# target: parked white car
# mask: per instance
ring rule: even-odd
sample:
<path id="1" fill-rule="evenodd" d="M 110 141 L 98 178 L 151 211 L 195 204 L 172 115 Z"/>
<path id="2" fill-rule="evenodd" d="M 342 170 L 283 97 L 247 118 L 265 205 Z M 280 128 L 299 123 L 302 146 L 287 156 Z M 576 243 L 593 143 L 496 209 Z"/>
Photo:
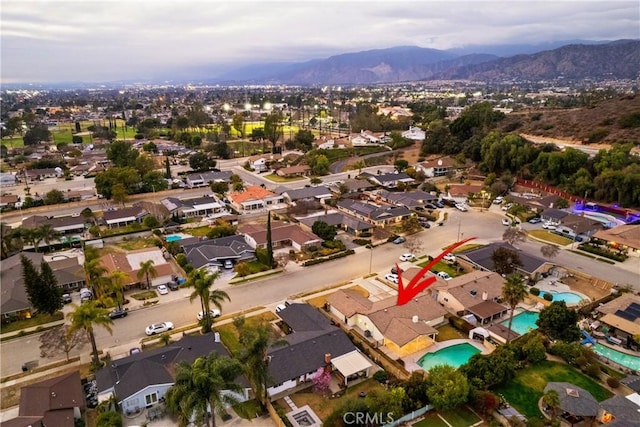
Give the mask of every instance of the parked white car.
<path id="1" fill-rule="evenodd" d="M 160 295 L 165 295 L 169 293 L 169 290 L 166 285 L 158 285 L 156 289 Z"/>
<path id="2" fill-rule="evenodd" d="M 166 321 L 168 322 L 164 322 L 156 324 L 149 325 L 145 330 L 146 335 L 150 336 L 153 335 L 166 332 L 171 330 L 174 328 L 174 324 L 171 322 Z"/>
<path id="3" fill-rule="evenodd" d="M 448 273 L 444 272 L 441 271 L 441 272 L 436 273 L 436 277 L 437 276 L 447 281 L 452 279 L 452 278 Z"/>
<path id="4" fill-rule="evenodd" d="M 221 316 L 221 314 L 220 310 L 214 309 L 210 309 L 210 317 L 212 318 L 216 318 Z M 197 315 L 197 320 L 199 321 L 203 319 L 204 317 L 204 313 L 203 311 L 199 311 Z"/>
<path id="5" fill-rule="evenodd" d="M 550 230 L 554 230 L 556 229 L 556 225 L 552 223 L 548 222 L 544 222 L 546 223 L 543 223 L 542 228 Z"/>
<path id="6" fill-rule="evenodd" d="M 399 257 L 400 261 L 414 261 L 416 258 L 414 254 L 410 253 L 407 253 L 403 254 Z"/>
<path id="7" fill-rule="evenodd" d="M 500 204 L 503 202 L 503 197 L 501 196 L 496 197 L 493 201 L 493 204 L 499 205 Z"/>
<path id="8" fill-rule="evenodd" d="M 511 225 L 511 221 L 507 218 L 503 218 L 502 221 L 502 225 L 505 226 L 509 226 Z"/>
<path id="9" fill-rule="evenodd" d="M 385 280 L 387 280 L 395 284 L 398 284 L 399 281 L 398 276 L 399 275 L 395 274 L 390 273 L 384 276 Z"/>
<path id="10" fill-rule="evenodd" d="M 463 212 L 467 212 L 468 210 L 467 206 L 461 203 L 458 203 L 455 205 L 456 209 L 457 209 Z"/>
<path id="11" fill-rule="evenodd" d="M 455 262 L 456 260 L 456 259 L 455 255 L 449 253 L 443 256 L 445 257 L 441 258 L 445 261 L 451 262 Z"/>

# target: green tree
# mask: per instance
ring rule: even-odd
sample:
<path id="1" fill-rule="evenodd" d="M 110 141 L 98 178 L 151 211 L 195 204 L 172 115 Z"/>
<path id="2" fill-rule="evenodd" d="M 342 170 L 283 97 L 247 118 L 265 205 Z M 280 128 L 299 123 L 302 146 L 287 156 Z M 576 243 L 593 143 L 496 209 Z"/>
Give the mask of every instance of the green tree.
<path id="1" fill-rule="evenodd" d="M 429 370 L 426 391 L 430 403 L 438 410 L 454 408 L 464 404 L 468 399 L 470 388 L 467 378 L 459 371 L 448 365 L 437 365 Z"/>
<path id="2" fill-rule="evenodd" d="M 127 194 L 134 194 L 139 190 L 141 182 L 141 177 L 138 172 L 134 167 L 111 167 L 105 171 L 97 174 L 95 178 L 96 192 L 103 195 L 108 199 L 112 199 L 112 189 L 117 184 L 124 186 Z"/>
<path id="3" fill-rule="evenodd" d="M 558 394 L 556 390 L 551 389 L 544 393 L 542 398 L 543 402 L 552 410 L 552 416 L 554 419 L 556 415 L 556 411 L 560 404 L 560 399 Z"/>
<path id="4" fill-rule="evenodd" d="M 514 250 L 509 249 L 504 247 L 498 247 L 492 254 L 492 260 L 494 265 L 494 269 L 496 273 L 507 275 L 511 274 L 515 271 L 517 266 L 521 266 L 523 265 L 518 253 Z"/>
<path id="5" fill-rule="evenodd" d="M 242 113 L 238 113 L 233 116 L 232 121 L 232 125 L 239 135 L 242 140 L 245 136 L 245 123 L 244 116 Z"/>
<path id="6" fill-rule="evenodd" d="M 79 306 L 73 305 L 74 310 L 66 315 L 71 324 L 69 334 L 79 330 L 85 330 L 92 347 L 93 363 L 95 367 L 100 365 L 98 350 L 95 338 L 94 330 L 94 326 L 98 326 L 102 327 L 112 334 L 111 326 L 114 322 L 108 316 L 108 310 L 97 306 L 95 300 L 90 300 L 83 303 Z"/>
<path id="7" fill-rule="evenodd" d="M 116 270 L 111 273 L 108 278 L 109 281 L 107 291 L 115 296 L 115 301 L 118 308 L 121 309 L 124 303 L 124 289 L 130 280 L 128 275 L 122 271 Z"/>
<path id="8" fill-rule="evenodd" d="M 96 419 L 96 427 L 122 427 L 123 423 L 121 414 L 115 411 L 106 411 L 99 414 Z"/>
<path id="9" fill-rule="evenodd" d="M 459 369 L 469 380 L 474 387 L 478 389 L 486 389 L 503 383 L 512 378 L 518 365 L 518 361 L 515 355 L 511 344 L 500 346 L 490 355 L 477 354 L 472 356 L 467 363 Z"/>
<path id="10" fill-rule="evenodd" d="M 408 160 L 400 159 L 394 163 L 395 168 L 399 171 L 397 172 L 402 172 L 406 169 L 408 168 L 409 164 Z"/>
<path id="11" fill-rule="evenodd" d="M 167 408 L 177 416 L 181 426 L 186 426 L 194 418 L 197 425 L 215 426 L 215 416 L 211 417 L 212 425 L 210 421 L 208 406 L 215 413 L 224 415 L 226 406 L 237 403 L 237 399 L 231 394 L 223 391 L 241 392 L 242 388 L 235 381 L 242 372 L 242 366 L 238 361 L 232 358 L 218 356 L 215 352 L 207 356 L 199 358 L 192 364 L 182 360 L 176 366 L 175 384 L 167 392 L 165 396 Z"/>
<path id="12" fill-rule="evenodd" d="M 36 232 L 39 238 L 44 241 L 48 248 L 50 246 L 52 241 L 61 237 L 61 233 L 56 230 L 49 224 L 44 224 L 37 229 L 36 228 Z"/>
<path id="13" fill-rule="evenodd" d="M 212 320 L 210 312 L 210 303 L 213 303 L 220 311 L 224 300 L 230 301 L 230 297 L 223 290 L 210 290 L 214 283 L 220 276 L 220 272 L 209 273 L 204 270 L 193 270 L 188 277 L 187 286 L 195 288 L 190 295 L 190 302 L 197 298 L 199 298 L 203 315 L 203 333 L 211 332 Z"/>
<path id="14" fill-rule="evenodd" d="M 216 160 L 207 154 L 202 152 L 197 153 L 193 154 L 189 157 L 189 164 L 192 170 L 197 171 L 207 171 L 213 169 L 217 164 Z"/>
<path id="15" fill-rule="evenodd" d="M 541 253 L 545 258 L 550 259 L 551 259 L 558 255 L 559 251 L 559 249 L 556 245 L 549 244 L 542 246 L 540 249 Z"/>
<path id="16" fill-rule="evenodd" d="M 510 274 L 504 281 L 502 289 L 502 298 L 510 308 L 510 314 L 508 327 L 507 342 L 508 344 L 510 342 L 512 330 L 512 323 L 515 309 L 518 304 L 523 301 L 527 294 L 526 287 L 523 277 L 517 274 Z"/>
<path id="17" fill-rule="evenodd" d="M 39 306 L 37 307 L 38 311 L 44 312 L 51 315 L 62 308 L 63 304 L 60 291 L 58 287 L 58 282 L 49 264 L 43 260 L 40 267 L 39 282 L 41 300 Z"/>
<path id="18" fill-rule="evenodd" d="M 46 205 L 50 205 L 64 203 L 65 199 L 64 194 L 61 190 L 54 189 L 46 193 L 44 198 L 44 202 Z"/>
<path id="19" fill-rule="evenodd" d="M 85 245 L 84 252 L 85 261 L 84 261 L 83 266 L 86 284 L 91 288 L 95 297 L 100 298 L 104 295 L 104 291 L 102 287 L 101 277 L 103 277 L 107 272 L 106 268 L 101 264 L 100 253 L 98 248 L 89 245 Z"/>
<path id="20" fill-rule="evenodd" d="M 145 280 L 147 289 L 151 289 L 151 278 L 157 277 L 157 271 L 154 266 L 154 261 L 150 259 L 150 260 L 140 262 L 140 267 L 137 273 L 138 280 L 141 280 L 144 276 Z"/>
<path id="21" fill-rule="evenodd" d="M 513 246 L 515 244 L 519 242 L 525 242 L 527 238 L 527 234 L 526 231 L 519 227 L 508 226 L 503 233 L 502 239 L 506 242 Z"/>
<path id="22" fill-rule="evenodd" d="M 119 141 L 114 141 L 107 146 L 106 154 L 108 159 L 116 166 L 122 168 L 135 166 L 135 162 L 139 154 L 137 150 L 133 149 L 131 144 L 126 141 L 123 140 Z"/>
<path id="23" fill-rule="evenodd" d="M 222 195 L 223 195 L 229 191 L 229 184 L 226 182 L 213 182 L 213 180 L 210 184 L 211 191 L 217 194 Z"/>
<path id="24" fill-rule="evenodd" d="M 567 342 L 572 342 L 577 340 L 581 337 L 580 330 L 577 325 L 578 319 L 578 313 L 574 310 L 567 307 L 565 301 L 554 301 L 552 304 L 542 310 L 536 323 L 540 331 L 553 339 L 560 340 Z"/>
<path id="25" fill-rule="evenodd" d="M 20 256 L 22 271 L 22 278 L 30 305 L 36 310 L 43 304 L 44 296 L 43 288 L 40 285 L 40 276 L 38 271 L 31 260 L 23 255 Z"/>
<path id="26" fill-rule="evenodd" d="M 324 240 L 329 241 L 333 240 L 337 233 L 336 226 L 330 225 L 323 221 L 315 221 L 312 226 L 312 232 Z"/>
<path id="27" fill-rule="evenodd" d="M 127 190 L 121 183 L 117 183 L 112 187 L 111 192 L 111 198 L 112 198 L 114 202 L 118 203 L 124 206 L 128 199 L 128 195 Z"/>
<path id="28" fill-rule="evenodd" d="M 23 140 L 25 146 L 36 145 L 43 141 L 50 141 L 52 136 L 52 135 L 48 128 L 45 124 L 37 124 L 25 132 Z"/>
<path id="29" fill-rule="evenodd" d="M 172 178 L 170 161 L 168 156 L 166 156 L 165 159 L 165 171 L 164 178 L 166 179 L 170 179 Z"/>
<path id="30" fill-rule="evenodd" d="M 280 111 L 273 110 L 265 119 L 264 128 L 264 132 L 267 139 L 271 142 L 272 146 L 272 153 L 275 153 L 275 149 L 277 142 L 280 138 L 282 134 L 282 115 Z"/>

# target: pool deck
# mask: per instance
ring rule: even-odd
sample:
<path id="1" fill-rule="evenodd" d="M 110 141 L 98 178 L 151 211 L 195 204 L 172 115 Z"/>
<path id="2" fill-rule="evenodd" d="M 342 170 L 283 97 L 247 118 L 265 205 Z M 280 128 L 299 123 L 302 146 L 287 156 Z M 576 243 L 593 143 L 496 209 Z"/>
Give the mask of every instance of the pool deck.
<path id="1" fill-rule="evenodd" d="M 470 339 L 454 339 L 441 342 L 436 342 L 431 346 L 426 349 L 408 355 L 402 358 L 407 371 L 411 372 L 424 369 L 417 363 L 425 354 L 433 353 L 448 347 L 459 344 L 466 343 L 470 344 L 480 350 L 482 354 L 488 354 L 492 351 L 477 341 Z"/>
<path id="2" fill-rule="evenodd" d="M 535 287 L 542 291 L 551 293 L 562 292 L 568 292 L 573 293 L 580 296 L 584 301 L 589 302 L 592 300 L 586 295 L 573 289 L 568 285 L 562 282 L 558 279 L 553 277 L 548 277 L 536 283 Z M 582 303 L 567 303 L 568 306 L 578 305 Z"/>

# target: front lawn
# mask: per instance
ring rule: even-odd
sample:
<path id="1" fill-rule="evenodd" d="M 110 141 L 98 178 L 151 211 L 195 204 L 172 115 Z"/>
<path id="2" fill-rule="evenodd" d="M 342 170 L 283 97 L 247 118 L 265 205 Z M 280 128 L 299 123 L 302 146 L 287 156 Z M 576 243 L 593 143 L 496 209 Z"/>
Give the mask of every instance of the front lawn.
<path id="1" fill-rule="evenodd" d="M 5 324 L 1 325 L 1 333 L 6 333 L 21 330 L 32 327 L 34 327 L 48 323 L 58 321 L 64 318 L 63 312 L 59 311 L 51 315 L 44 313 L 38 314 L 28 319 L 20 320 Z"/>
<path id="2" fill-rule="evenodd" d="M 560 246 L 565 246 L 570 244 L 574 241 L 567 238 L 559 235 L 547 230 L 541 229 L 543 230 L 532 230 L 528 231 L 528 234 L 540 240 L 546 241 Z"/>
<path id="3" fill-rule="evenodd" d="M 439 261 L 430 271 L 439 271 L 437 272 L 443 271 L 447 273 L 452 277 L 455 277 L 459 275 L 456 269 L 456 267 L 451 264 L 441 261 Z M 431 261 L 428 260 L 418 263 L 418 266 L 423 267 L 427 266 Z"/>
<path id="4" fill-rule="evenodd" d="M 240 332 L 233 322 L 222 325 L 214 325 L 215 331 L 219 332 L 222 341 L 233 355 L 237 354 L 241 348 L 239 341 Z M 251 327 L 263 323 L 268 323 L 278 318 L 273 312 L 265 312 L 258 315 L 245 318 L 245 325 Z M 274 332 L 274 338 L 280 338 L 275 336 L 275 329 Z"/>
<path id="5" fill-rule="evenodd" d="M 613 396 L 610 392 L 591 379 L 569 366 L 558 362 L 545 361 L 516 372 L 515 378 L 507 383 L 495 388 L 495 392 L 501 394 L 511 405 L 528 418 L 541 418 L 542 416 L 538 408 L 538 401 L 542 396 L 547 382 L 568 382 L 589 391 L 598 402 Z"/>

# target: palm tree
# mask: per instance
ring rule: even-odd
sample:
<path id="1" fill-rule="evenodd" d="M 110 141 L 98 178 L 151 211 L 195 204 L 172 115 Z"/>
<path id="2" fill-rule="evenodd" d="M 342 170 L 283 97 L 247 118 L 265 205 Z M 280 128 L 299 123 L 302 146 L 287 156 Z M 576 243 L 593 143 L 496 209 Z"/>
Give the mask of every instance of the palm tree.
<path id="1" fill-rule="evenodd" d="M 37 234 L 36 230 L 32 229 L 22 229 L 21 235 L 22 239 L 25 243 L 31 243 L 34 248 L 35 252 L 38 252 L 38 245 L 40 241 L 41 240 Z"/>
<path id="2" fill-rule="evenodd" d="M 73 306 L 75 310 L 67 314 L 67 317 L 71 323 L 69 330 L 69 334 L 81 329 L 85 330 L 92 346 L 93 362 L 95 366 L 99 366 L 99 357 L 94 332 L 94 325 L 103 327 L 112 335 L 111 325 L 113 324 L 112 319 L 108 317 L 106 309 L 97 306 L 95 301 L 91 300 L 77 306 Z"/>
<path id="3" fill-rule="evenodd" d="M 559 406 L 560 402 L 559 396 L 556 390 L 550 389 L 543 395 L 542 399 L 545 404 L 551 409 L 553 418 L 557 417 L 556 416 L 556 408 Z"/>
<path id="4" fill-rule="evenodd" d="M 52 240 L 60 238 L 61 233 L 56 230 L 49 224 L 44 224 L 36 230 L 39 236 L 47 245 L 48 248 Z"/>
<path id="5" fill-rule="evenodd" d="M 101 264 L 100 254 L 98 248 L 87 245 L 84 250 L 85 261 L 84 261 L 83 266 L 85 274 L 85 280 L 88 286 L 90 286 L 96 298 L 100 297 L 105 293 L 101 286 L 103 283 L 100 279 L 107 273 L 107 269 Z"/>
<path id="6" fill-rule="evenodd" d="M 167 407 L 170 411 L 178 416 L 179 426 L 185 426 L 193 421 L 198 425 L 210 426 L 209 419 L 209 410 L 213 409 L 214 413 L 224 414 L 226 405 L 237 403 L 237 399 L 233 394 L 224 392 L 229 391 L 238 393 L 242 391 L 242 387 L 235 383 L 235 379 L 242 373 L 242 367 L 239 361 L 232 358 L 218 356 L 215 352 L 207 356 L 199 358 L 191 365 L 185 361 L 179 362 L 176 366 L 175 384 L 164 394 Z M 214 427 L 215 427 L 215 414 L 211 419 Z"/>
<path id="7" fill-rule="evenodd" d="M 513 316 L 516 306 L 523 301 L 527 294 L 526 285 L 521 275 L 515 274 L 510 274 L 506 279 L 503 285 L 502 292 L 502 297 L 506 303 L 511 307 L 508 329 L 507 342 L 509 344 L 511 336 Z"/>
<path id="8" fill-rule="evenodd" d="M 154 266 L 154 261 L 150 259 L 146 261 L 140 262 L 140 268 L 137 273 L 137 277 L 140 281 L 144 276 L 146 281 L 147 289 L 150 289 L 151 286 L 150 277 L 153 278 L 157 277 L 157 272 Z"/>
<path id="9" fill-rule="evenodd" d="M 274 339 L 270 332 L 270 327 L 265 324 L 259 324 L 254 327 L 250 327 L 243 325 L 240 335 L 239 340 L 243 347 L 238 358 L 245 367 L 245 374 L 255 387 L 256 395 L 265 406 L 268 399 L 267 387 L 270 377 L 268 369 L 269 358 L 267 352 L 270 347 L 289 344 L 285 339 Z"/>
<path id="10" fill-rule="evenodd" d="M 110 294 L 114 293 L 116 297 L 116 303 L 118 308 L 120 309 L 124 303 L 124 288 L 125 284 L 129 281 L 129 276 L 125 273 L 121 271 L 117 270 L 112 272 L 108 278 L 107 288 Z"/>
<path id="11" fill-rule="evenodd" d="M 210 313 L 210 301 L 220 310 L 222 309 L 222 303 L 225 299 L 230 302 L 230 298 L 227 293 L 221 290 L 211 290 L 211 287 L 220 274 L 219 272 L 209 273 L 204 270 L 194 270 L 189 278 L 188 286 L 194 286 L 194 290 L 190 295 L 190 302 L 197 298 L 200 299 L 204 322 L 203 327 L 203 333 L 211 332 L 212 319 Z"/>
<path id="12" fill-rule="evenodd" d="M 358 170 L 358 174 L 361 174 L 362 169 L 366 167 L 366 162 L 365 164 L 364 160 L 357 160 L 352 166 L 353 169 L 357 169 Z"/>

